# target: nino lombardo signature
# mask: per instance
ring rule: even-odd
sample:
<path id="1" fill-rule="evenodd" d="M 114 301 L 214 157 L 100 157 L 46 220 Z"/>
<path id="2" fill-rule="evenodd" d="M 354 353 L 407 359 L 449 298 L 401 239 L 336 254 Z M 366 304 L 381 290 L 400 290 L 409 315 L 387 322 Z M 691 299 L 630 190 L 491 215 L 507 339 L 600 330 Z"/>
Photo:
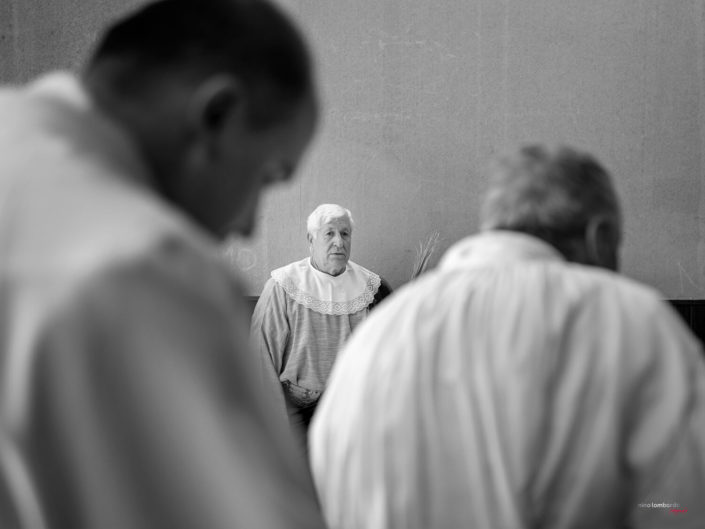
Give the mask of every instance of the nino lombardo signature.
<path id="1" fill-rule="evenodd" d="M 674 514 L 683 514 L 688 512 L 688 509 L 683 508 L 679 503 L 668 503 L 664 502 L 660 503 L 654 502 L 649 503 L 640 503 L 638 506 L 641 508 L 666 509 L 670 509 L 670 512 Z"/>

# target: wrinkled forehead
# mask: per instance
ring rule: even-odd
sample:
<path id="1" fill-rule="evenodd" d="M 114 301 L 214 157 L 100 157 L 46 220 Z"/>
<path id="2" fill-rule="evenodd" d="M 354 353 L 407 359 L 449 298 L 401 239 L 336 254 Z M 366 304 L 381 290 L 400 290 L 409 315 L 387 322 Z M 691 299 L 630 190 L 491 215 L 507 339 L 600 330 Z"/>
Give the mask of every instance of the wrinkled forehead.
<path id="1" fill-rule="evenodd" d="M 343 230 L 352 231 L 352 227 L 350 221 L 345 215 L 339 217 L 324 219 L 325 220 L 320 226 L 319 231 L 323 231 L 329 229 L 333 229 L 341 231 Z"/>

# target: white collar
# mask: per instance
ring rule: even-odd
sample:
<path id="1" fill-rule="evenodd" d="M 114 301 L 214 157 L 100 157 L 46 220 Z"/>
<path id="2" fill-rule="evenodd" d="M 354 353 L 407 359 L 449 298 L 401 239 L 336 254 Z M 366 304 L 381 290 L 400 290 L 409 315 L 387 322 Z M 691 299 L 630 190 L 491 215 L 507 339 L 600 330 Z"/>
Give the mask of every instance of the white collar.
<path id="1" fill-rule="evenodd" d="M 443 269 L 448 269 L 460 267 L 465 268 L 470 267 L 503 264 L 519 261 L 565 261 L 564 257 L 551 245 L 535 237 L 523 233 L 504 230 L 492 230 L 462 239 L 451 247 L 442 258 L 439 267 Z"/>
<path id="2" fill-rule="evenodd" d="M 291 299 L 307 308 L 323 314 L 337 315 L 352 314 L 364 309 L 373 301 L 381 283 L 381 279 L 378 275 L 355 263 L 348 261 L 346 270 L 338 276 L 329 275 L 314 268 L 310 262 L 310 258 L 306 258 L 277 269 L 271 272 L 271 276 L 286 292 Z"/>
<path id="3" fill-rule="evenodd" d="M 35 79 L 29 86 L 28 90 L 31 96 L 56 101 L 64 108 L 70 109 L 72 113 L 81 113 L 83 126 L 62 130 L 64 134 L 79 138 L 86 142 L 95 139 L 91 144 L 91 148 L 101 153 L 101 157 L 120 169 L 120 173 L 135 184 L 155 189 L 153 177 L 132 136 L 123 126 L 106 115 L 97 108 L 91 96 L 79 78 L 67 71 L 54 71 Z"/>
<path id="4" fill-rule="evenodd" d="M 53 71 L 42 76 L 33 81 L 29 86 L 29 91 L 33 94 L 60 98 L 65 101 L 82 110 L 87 110 L 94 107 L 90 97 L 79 79 L 71 73 L 64 71 Z"/>

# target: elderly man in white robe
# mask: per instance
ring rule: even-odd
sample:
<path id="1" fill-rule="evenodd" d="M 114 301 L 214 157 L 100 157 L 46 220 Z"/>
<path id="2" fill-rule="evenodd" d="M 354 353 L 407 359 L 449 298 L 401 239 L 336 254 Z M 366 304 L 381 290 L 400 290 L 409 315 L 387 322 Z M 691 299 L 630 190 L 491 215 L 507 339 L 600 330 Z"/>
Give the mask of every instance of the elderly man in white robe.
<path id="1" fill-rule="evenodd" d="M 325 515 L 332 529 L 354 528 L 377 529 L 539 528 L 545 529 L 705 527 L 705 366 L 701 346 L 655 290 L 616 274 L 622 214 L 608 173 L 590 156 L 566 147 L 551 149 L 533 145 L 499 161 L 483 209 L 481 234 L 459 241 L 445 255 L 437 270 L 399 291 L 358 329 L 341 353 L 310 430 L 311 465 Z"/>
<path id="2" fill-rule="evenodd" d="M 336 204 L 322 204 L 311 213 L 307 221 L 307 234 L 310 256 L 272 271 L 254 310 L 251 328 L 253 341 L 267 370 L 277 378 L 275 382 L 270 381 L 269 391 L 280 414 L 286 412 L 294 432 L 300 439 L 304 448 L 307 429 L 340 348 L 373 307 L 392 291 L 379 275 L 351 261 L 350 257 L 354 222 L 350 211 Z"/>

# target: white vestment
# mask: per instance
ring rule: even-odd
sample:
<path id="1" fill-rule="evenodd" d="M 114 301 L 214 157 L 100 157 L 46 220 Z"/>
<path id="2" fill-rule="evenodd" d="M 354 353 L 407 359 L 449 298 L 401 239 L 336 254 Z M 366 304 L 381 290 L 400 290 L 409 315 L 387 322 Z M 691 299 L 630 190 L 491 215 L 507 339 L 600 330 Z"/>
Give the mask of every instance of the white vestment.
<path id="1" fill-rule="evenodd" d="M 0 90 L 0 383 L 0 528 L 57 529 L 317 528 L 323 525 L 307 471 L 293 450 L 287 425 L 268 412 L 258 379 L 262 377 L 249 346 L 242 290 L 220 259 L 216 243 L 158 193 L 147 166 L 129 134 L 100 111 L 76 79 L 66 74 L 54 74 L 26 87 Z"/>
<path id="2" fill-rule="evenodd" d="M 495 231 L 464 239 L 449 250 L 438 268 L 400 290 L 359 326 L 339 355 L 309 432 L 312 470 L 326 518 L 331 528 L 398 529 L 532 529 L 705 527 L 705 364 L 701 347 L 676 314 L 653 290 L 610 271 L 568 263 L 550 245 L 524 234 Z"/>
<path id="3" fill-rule="evenodd" d="M 286 417 L 287 411 L 296 435 L 305 447 L 306 424 L 302 424 L 297 410 L 314 409 L 323 391 L 339 350 L 355 329 L 367 316 L 380 293 L 381 279 L 378 275 L 349 260 L 345 272 L 335 277 L 312 267 L 309 257 L 274 270 L 265 285 L 254 311 L 251 323 L 251 333 L 253 346 L 262 363 L 264 372 L 270 374 L 269 379 L 265 378 L 265 387 L 275 414 Z"/>

